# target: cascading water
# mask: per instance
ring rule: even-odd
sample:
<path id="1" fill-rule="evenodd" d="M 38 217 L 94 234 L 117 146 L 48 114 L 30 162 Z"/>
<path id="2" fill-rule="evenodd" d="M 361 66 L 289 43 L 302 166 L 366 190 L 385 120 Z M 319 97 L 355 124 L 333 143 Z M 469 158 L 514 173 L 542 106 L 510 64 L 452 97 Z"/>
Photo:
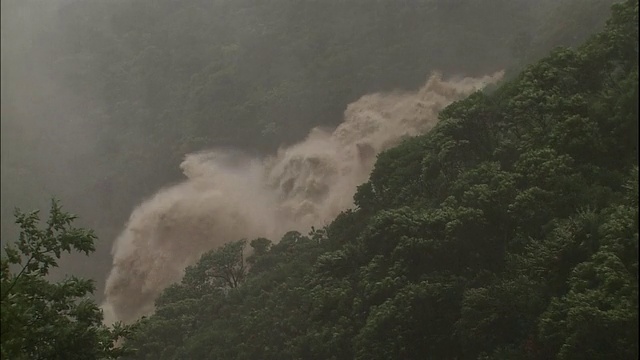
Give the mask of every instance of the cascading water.
<path id="1" fill-rule="evenodd" d="M 358 185 L 366 181 L 378 153 L 399 143 L 404 137 L 424 134 L 436 124 L 439 111 L 452 102 L 501 79 L 503 72 L 484 77 L 444 80 L 438 75 L 432 76 L 422 88 L 415 92 L 397 92 L 367 95 L 347 107 L 343 123 L 332 131 L 313 129 L 304 141 L 281 149 L 274 155 L 263 158 L 253 158 L 234 150 L 216 149 L 187 155 L 181 167 L 187 178 L 184 182 L 161 190 L 134 210 L 124 230 L 115 242 L 113 249 L 113 266 L 106 283 L 105 317 L 107 321 L 121 320 L 127 322 L 152 312 L 154 300 L 165 287 L 181 279 L 185 267 L 195 262 L 203 252 L 230 241 L 246 238 L 266 237 L 277 240 L 288 230 L 308 231 L 311 226 L 321 227 L 329 222 L 343 210 L 353 206 L 352 198 Z"/>

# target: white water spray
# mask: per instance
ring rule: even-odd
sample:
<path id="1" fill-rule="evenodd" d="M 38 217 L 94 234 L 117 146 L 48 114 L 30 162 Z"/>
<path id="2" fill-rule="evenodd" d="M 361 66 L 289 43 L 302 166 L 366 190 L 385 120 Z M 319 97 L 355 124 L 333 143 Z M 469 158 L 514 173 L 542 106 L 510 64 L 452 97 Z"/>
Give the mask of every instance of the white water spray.
<path id="1" fill-rule="evenodd" d="M 501 79 L 503 72 L 491 76 L 445 80 L 434 74 L 418 92 L 399 92 L 367 95 L 347 107 L 343 123 L 332 131 L 313 129 L 305 140 L 292 146 L 280 149 L 275 155 L 264 158 L 253 158 L 236 151 L 217 149 L 187 155 L 181 167 L 187 179 L 180 184 L 161 190 L 134 210 L 125 229 L 115 242 L 113 250 L 114 262 L 106 284 L 105 316 L 107 321 L 122 320 L 126 322 L 153 312 L 153 301 L 168 285 L 181 279 L 185 267 L 196 262 L 202 253 L 230 241 L 246 238 L 265 237 L 278 240 L 288 230 L 308 231 L 311 226 L 321 227 L 329 222 L 341 211 L 353 206 L 353 197 L 356 187 L 367 180 L 378 153 L 399 143 L 404 137 L 424 134 L 436 124 L 439 111 L 452 102 Z"/>

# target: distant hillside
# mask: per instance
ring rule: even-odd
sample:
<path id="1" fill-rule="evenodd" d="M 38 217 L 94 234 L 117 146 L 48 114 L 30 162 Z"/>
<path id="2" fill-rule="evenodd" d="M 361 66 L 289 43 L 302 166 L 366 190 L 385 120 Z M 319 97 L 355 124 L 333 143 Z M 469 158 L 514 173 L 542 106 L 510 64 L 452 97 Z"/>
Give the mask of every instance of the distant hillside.
<path id="1" fill-rule="evenodd" d="M 207 253 L 198 264 L 188 268 L 182 282 L 167 289 L 156 302 L 156 314 L 142 321 L 139 331 L 130 344 L 138 348 L 137 359 L 211 358 L 243 359 L 637 359 L 638 348 L 638 0 L 631 0 L 615 5 L 605 29 L 576 49 L 557 49 L 491 93 L 479 92 L 444 109 L 437 127 L 425 136 L 414 137 L 380 155 L 369 179 L 356 193 L 357 209 L 340 214 L 326 229 L 313 229 L 308 236 L 293 231 L 274 244 L 265 238 L 233 243 Z M 247 244 L 253 251 L 249 258 L 240 255 Z"/>

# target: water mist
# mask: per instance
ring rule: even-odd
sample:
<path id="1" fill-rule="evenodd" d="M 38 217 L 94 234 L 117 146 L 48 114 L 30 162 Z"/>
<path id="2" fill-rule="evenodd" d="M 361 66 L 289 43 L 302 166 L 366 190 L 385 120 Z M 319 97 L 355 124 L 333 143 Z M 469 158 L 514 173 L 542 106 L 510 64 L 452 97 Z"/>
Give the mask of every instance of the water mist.
<path id="1" fill-rule="evenodd" d="M 288 230 L 308 231 L 311 226 L 322 227 L 342 211 L 353 206 L 352 198 L 358 185 L 366 181 L 379 152 L 398 144 L 404 137 L 426 133 L 436 124 L 439 111 L 452 102 L 501 79 L 502 71 L 489 76 L 444 80 L 438 75 L 431 76 L 425 85 L 416 92 L 398 92 L 366 95 L 347 107 L 343 123 L 333 130 L 313 129 L 304 141 L 278 150 L 276 154 L 262 158 L 251 157 L 230 149 L 215 149 L 187 155 L 181 167 L 187 179 L 181 183 L 161 190 L 134 210 L 124 230 L 115 242 L 113 249 L 113 266 L 106 283 L 104 310 L 107 321 L 122 320 L 127 322 L 152 312 L 154 300 L 165 287 L 181 279 L 185 267 L 196 262 L 202 253 L 230 241 L 246 238 L 266 237 L 277 241 Z"/>

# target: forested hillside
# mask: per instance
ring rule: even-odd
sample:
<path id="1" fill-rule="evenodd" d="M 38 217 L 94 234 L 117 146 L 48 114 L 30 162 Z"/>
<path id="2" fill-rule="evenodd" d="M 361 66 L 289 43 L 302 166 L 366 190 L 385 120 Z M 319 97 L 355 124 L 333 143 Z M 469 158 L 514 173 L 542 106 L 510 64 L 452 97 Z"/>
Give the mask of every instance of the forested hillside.
<path id="1" fill-rule="evenodd" d="M 66 206 L 81 214 L 81 224 L 96 229 L 100 238 L 94 260 L 62 261 L 62 269 L 95 277 L 100 288 L 111 261 L 109 253 L 113 240 L 136 204 L 160 188 L 183 178 L 177 167 L 187 153 L 212 147 L 231 147 L 262 154 L 273 152 L 279 146 L 299 141 L 314 126 L 337 126 L 347 105 L 365 94 L 391 90 L 415 90 L 435 70 L 449 76 L 479 76 L 503 69 L 517 69 L 559 45 L 574 46 L 603 25 L 613 0 L 585 0 L 397 1 L 203 1 L 125 0 L 103 1 L 67 0 L 2 0 L 2 240 L 12 237 L 12 208 L 43 208 L 51 194 L 63 199 Z"/>
<path id="2" fill-rule="evenodd" d="M 181 282 L 168 288 L 156 302 L 156 314 L 143 320 L 136 335 L 127 343 L 138 349 L 137 359 L 554 359 L 637 359 L 638 351 L 638 0 L 629 0 L 614 6 L 607 28 L 576 49 L 559 48 L 492 92 L 479 92 L 444 109 L 436 128 L 424 136 L 414 137 L 380 155 L 368 182 L 359 187 L 355 199 L 357 207 L 340 215 L 325 229 L 313 229 L 308 235 L 292 232 L 275 242 L 266 239 L 240 240 L 206 253 L 197 264 L 188 268 Z"/>
<path id="3" fill-rule="evenodd" d="M 3 358 L 92 359 L 638 359 L 638 0 L 613 1 L 555 0 L 366 1 L 301 1 L 206 0 L 2 1 L 2 213 L 1 310 L 0 352 Z M 257 227 L 247 214 L 262 216 L 260 187 L 211 205 L 228 194 L 210 186 L 223 178 L 200 173 L 186 198 L 169 186 L 158 194 L 181 200 L 169 203 L 152 227 L 131 227 L 132 242 L 122 242 L 121 251 L 135 249 L 159 270 L 181 271 L 183 263 L 171 263 L 192 242 L 209 249 L 155 300 L 155 312 L 131 326 L 105 326 L 104 313 L 92 298 L 96 283 L 71 276 L 57 282 L 51 275 L 60 269 L 98 278 L 97 289 L 112 260 L 107 250 L 135 204 L 181 177 L 175 169 L 185 154 L 210 148 L 233 148 L 219 169 L 235 172 L 227 181 L 255 183 L 241 167 L 274 152 L 277 147 L 298 142 L 314 126 L 329 127 L 345 137 L 339 122 L 348 118 L 345 107 L 366 94 L 387 90 L 412 97 L 412 103 L 427 107 L 424 98 L 397 90 L 416 90 L 435 69 L 449 76 L 478 78 L 506 68 L 506 80 L 446 106 L 435 120 L 413 132 L 427 134 L 407 138 L 374 157 L 375 147 L 349 143 L 354 159 L 376 165 L 353 197 L 355 206 L 340 213 L 330 224 L 274 238 L 239 238 L 216 248 L 211 234 L 217 225 L 203 211 L 231 208 L 219 222 L 227 227 Z M 80 215 L 80 225 L 54 201 L 49 218 L 41 222 L 38 213 L 16 212 L 17 237 L 7 225 L 12 206 L 37 207 L 53 192 Z M 126 288 L 160 287 L 168 277 L 150 286 L 137 267 L 124 267 L 111 291 L 127 298 Z M 274 194 L 304 192 L 327 194 L 316 182 L 301 190 L 287 176 L 305 169 L 301 164 L 276 174 Z M 436 76 L 434 98 L 461 95 Z M 320 156 L 268 165 L 321 163 Z M 85 262 L 71 266 L 63 255 L 77 251 Z M 263 234 L 284 232 L 267 220 Z M 167 243 L 158 256 L 149 238 Z M 195 153 L 186 159 L 197 162 L 212 153 Z M 192 203 L 204 206 L 169 217 Z M 129 224 L 144 218 L 134 211 Z M 338 173 L 346 168 L 318 167 Z M 131 303 L 153 300 L 131 297 Z M 156 236 L 158 228 L 172 236 Z M 139 258 L 123 258 L 135 266 Z M 285 200 L 316 199 L 292 196 Z"/>

